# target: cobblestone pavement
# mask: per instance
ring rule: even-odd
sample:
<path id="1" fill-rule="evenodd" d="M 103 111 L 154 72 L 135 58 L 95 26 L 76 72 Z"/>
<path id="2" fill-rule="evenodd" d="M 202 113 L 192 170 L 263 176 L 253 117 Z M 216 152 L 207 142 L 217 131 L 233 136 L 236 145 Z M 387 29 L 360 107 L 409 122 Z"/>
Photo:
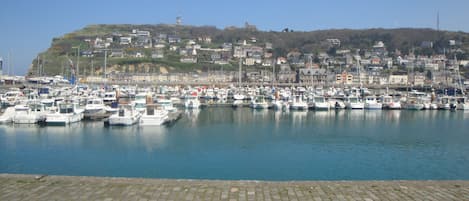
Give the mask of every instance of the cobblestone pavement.
<path id="1" fill-rule="evenodd" d="M 238 200 L 287 201 L 356 200 L 370 201 L 381 200 L 469 200 L 469 181 L 320 181 L 302 182 L 298 181 L 290 182 L 240 181 L 179 180 L 118 178 L 58 176 L 22 175 L 10 174 L 0 174 L 0 200 L 102 200 L 106 201 L 117 200 L 171 200 L 175 201 L 210 200 L 220 200 L 233 201 Z"/>

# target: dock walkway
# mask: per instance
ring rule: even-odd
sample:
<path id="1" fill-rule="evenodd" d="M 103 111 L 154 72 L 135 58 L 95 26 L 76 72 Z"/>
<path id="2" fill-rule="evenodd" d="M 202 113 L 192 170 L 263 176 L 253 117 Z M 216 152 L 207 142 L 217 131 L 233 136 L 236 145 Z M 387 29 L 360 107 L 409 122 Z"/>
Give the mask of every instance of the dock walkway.
<path id="1" fill-rule="evenodd" d="M 183 200 L 187 201 L 198 200 L 222 200 L 231 201 L 238 200 L 301 201 L 342 200 L 361 200 L 365 201 L 388 200 L 469 200 L 469 181 L 311 181 L 275 182 L 253 181 L 220 181 L 198 180 L 177 180 L 155 179 L 86 177 L 66 176 L 47 176 L 4 174 L 0 174 L 0 200 L 103 200 L 107 201 L 116 200 L 171 200 L 176 201 Z"/>

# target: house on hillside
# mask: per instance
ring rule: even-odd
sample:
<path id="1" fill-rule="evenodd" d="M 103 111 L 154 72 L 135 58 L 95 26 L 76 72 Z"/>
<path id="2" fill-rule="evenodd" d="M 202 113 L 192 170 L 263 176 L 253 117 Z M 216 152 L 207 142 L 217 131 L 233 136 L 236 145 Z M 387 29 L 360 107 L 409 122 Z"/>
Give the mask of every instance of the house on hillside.
<path id="1" fill-rule="evenodd" d="M 350 85 L 353 84 L 353 74 L 349 73 L 345 71 L 339 74 L 336 74 L 336 78 L 335 83 L 338 84 Z"/>
<path id="2" fill-rule="evenodd" d="M 397 85 L 408 84 L 408 75 L 406 74 L 402 75 L 390 75 L 388 81 L 390 85 Z"/>
<path id="3" fill-rule="evenodd" d="M 339 46 L 341 45 L 341 41 L 339 39 L 333 38 L 331 39 L 326 39 L 326 41 L 330 47 Z"/>
<path id="4" fill-rule="evenodd" d="M 234 49 L 233 53 L 233 57 L 238 58 L 242 58 L 246 57 L 246 53 L 243 49 L 243 47 L 239 46 L 235 46 Z"/>
<path id="5" fill-rule="evenodd" d="M 255 65 L 255 63 L 256 59 L 252 58 L 246 58 L 243 63 L 243 64 L 247 66 L 251 66 Z"/>
<path id="6" fill-rule="evenodd" d="M 296 74 L 298 74 L 294 71 L 292 71 L 290 65 L 286 64 L 282 64 L 281 66 L 280 64 L 279 70 L 277 76 L 277 81 L 280 83 L 295 83 L 296 81 Z"/>
<path id="7" fill-rule="evenodd" d="M 120 38 L 120 45 L 130 45 L 132 42 L 132 37 L 127 36 L 123 37 L 125 36 L 121 37 Z"/>
<path id="8" fill-rule="evenodd" d="M 110 42 L 106 42 L 106 41 L 99 37 L 97 37 L 94 41 L 93 47 L 97 49 L 101 49 L 106 48 L 110 46 Z"/>
<path id="9" fill-rule="evenodd" d="M 325 84 L 327 81 L 327 73 L 326 69 L 308 68 L 302 68 L 298 70 L 297 77 L 297 82 L 302 83 L 308 83 L 321 84 Z"/>
<path id="10" fill-rule="evenodd" d="M 152 41 L 150 37 L 144 36 L 138 36 L 135 43 L 135 47 L 142 48 L 151 48 L 152 46 Z"/>
<path id="11" fill-rule="evenodd" d="M 181 56 L 180 62 L 183 63 L 197 63 L 197 57 L 189 56 L 183 56 L 182 58 Z"/>
<path id="12" fill-rule="evenodd" d="M 232 43 L 223 43 L 222 48 L 223 50 L 228 51 L 232 51 L 233 46 Z"/>
<path id="13" fill-rule="evenodd" d="M 125 55 L 123 50 L 121 49 L 113 49 L 111 52 L 111 53 L 110 57 L 121 58 L 123 58 Z"/>
<path id="14" fill-rule="evenodd" d="M 142 37 L 140 36 L 147 37 L 151 37 L 150 31 L 134 30 L 136 29 L 132 30 L 132 33 L 136 35 L 138 37 Z"/>
<path id="15" fill-rule="evenodd" d="M 173 35 L 169 35 L 171 36 L 168 36 L 168 43 L 172 44 L 173 43 L 179 43 L 181 42 L 181 38 L 177 36 Z"/>
<path id="16" fill-rule="evenodd" d="M 205 37 L 198 37 L 198 41 L 209 44 L 210 43 L 212 42 L 212 38 L 208 36 L 203 36 Z"/>

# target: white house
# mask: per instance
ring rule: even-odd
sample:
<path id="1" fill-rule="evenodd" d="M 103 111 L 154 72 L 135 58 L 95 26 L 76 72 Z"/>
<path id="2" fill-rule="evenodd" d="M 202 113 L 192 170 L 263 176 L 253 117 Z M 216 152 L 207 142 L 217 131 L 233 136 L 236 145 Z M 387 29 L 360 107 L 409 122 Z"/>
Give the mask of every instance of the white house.
<path id="1" fill-rule="evenodd" d="M 406 75 L 390 75 L 388 80 L 390 85 L 398 85 L 407 84 L 408 82 L 408 76 Z"/>
<path id="2" fill-rule="evenodd" d="M 127 37 L 127 36 L 125 37 L 120 37 L 120 45 L 130 45 L 132 42 L 132 37 Z"/>

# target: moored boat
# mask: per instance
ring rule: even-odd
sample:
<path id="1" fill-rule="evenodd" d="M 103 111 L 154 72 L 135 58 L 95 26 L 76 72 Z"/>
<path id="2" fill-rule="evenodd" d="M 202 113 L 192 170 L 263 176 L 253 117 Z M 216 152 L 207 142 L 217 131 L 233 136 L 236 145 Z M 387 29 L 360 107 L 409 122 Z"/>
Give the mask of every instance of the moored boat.
<path id="1" fill-rule="evenodd" d="M 46 121 L 47 125 L 66 125 L 72 123 L 78 122 L 82 120 L 84 116 L 84 110 L 79 108 L 77 103 L 66 100 L 62 102 L 58 103 L 58 110 L 53 113 L 50 113 L 46 115 Z"/>
<path id="2" fill-rule="evenodd" d="M 168 111 L 165 110 L 161 108 L 157 105 L 151 104 L 147 105 L 145 110 L 140 118 L 139 123 L 140 126 L 156 126 L 161 125 L 167 121 L 168 119 Z"/>
<path id="3" fill-rule="evenodd" d="M 387 109 L 392 110 L 401 109 L 401 104 L 399 99 L 389 95 L 382 95 L 380 98 L 382 103 L 382 107 L 383 109 Z"/>
<path id="4" fill-rule="evenodd" d="M 365 102 L 364 109 L 371 110 L 381 110 L 382 108 L 382 103 L 378 102 L 378 98 L 377 100 L 376 96 L 367 96 L 364 98 Z"/>
<path id="5" fill-rule="evenodd" d="M 14 124 L 35 124 L 40 122 L 44 122 L 48 113 L 52 113 L 48 109 L 47 111 L 44 105 L 37 101 L 38 102 L 33 102 L 26 104 L 17 105 L 13 108 L 15 108 L 15 113 L 12 120 Z"/>
<path id="6" fill-rule="evenodd" d="M 186 109 L 196 109 L 200 108 L 201 104 L 198 97 L 197 92 L 194 92 L 190 94 L 185 96 L 185 98 L 184 105 Z"/>
<path id="7" fill-rule="evenodd" d="M 266 109 L 270 106 L 269 105 L 265 99 L 264 96 L 260 95 L 256 96 L 251 100 L 251 102 L 250 107 L 254 109 Z"/>
<path id="8" fill-rule="evenodd" d="M 360 99 L 358 96 L 351 95 L 351 96 L 346 97 L 345 102 L 346 108 L 349 109 L 364 109 L 364 104 Z"/>
<path id="9" fill-rule="evenodd" d="M 84 110 L 84 118 L 87 119 L 104 118 L 106 113 L 106 107 L 109 107 L 105 105 L 103 100 L 102 98 L 94 97 L 89 97 L 86 102 L 86 104 Z"/>
<path id="10" fill-rule="evenodd" d="M 301 95 L 294 95 L 292 100 L 290 104 L 290 109 L 293 110 L 306 110 L 308 109 L 308 105 L 306 101 L 303 100 L 303 96 Z"/>
<path id="11" fill-rule="evenodd" d="M 108 120 L 109 125 L 112 126 L 129 126 L 138 123 L 142 114 L 136 110 L 134 106 L 129 104 L 130 105 L 125 104 L 127 105 L 119 105 L 119 108 L 117 113 L 110 116 Z"/>

